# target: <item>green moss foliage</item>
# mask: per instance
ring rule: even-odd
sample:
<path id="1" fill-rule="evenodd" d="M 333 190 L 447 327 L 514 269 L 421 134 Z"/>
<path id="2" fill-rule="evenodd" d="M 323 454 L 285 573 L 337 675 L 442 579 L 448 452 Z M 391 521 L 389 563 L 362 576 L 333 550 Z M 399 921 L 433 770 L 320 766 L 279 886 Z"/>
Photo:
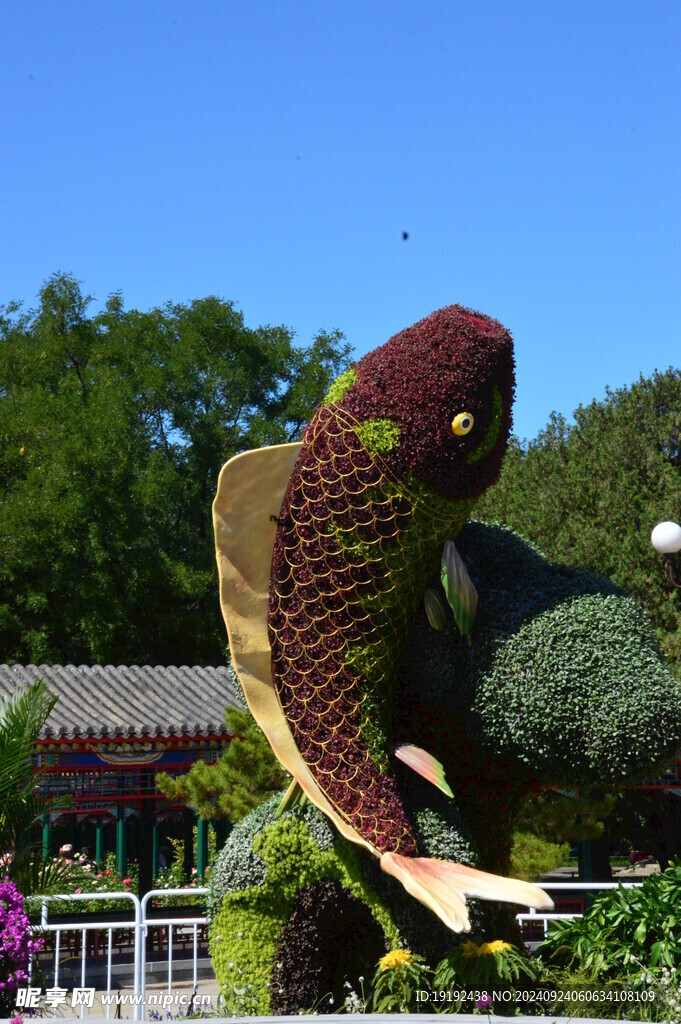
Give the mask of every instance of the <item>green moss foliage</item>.
<path id="1" fill-rule="evenodd" d="M 234 827 L 220 853 L 211 875 L 210 890 L 207 899 L 208 914 L 212 919 L 216 916 L 227 893 L 241 891 L 261 884 L 266 879 L 267 867 L 264 860 L 253 848 L 254 839 L 269 825 L 274 822 L 277 809 L 284 795 L 283 791 L 269 798 Z M 293 808 L 288 814 L 304 822 L 320 851 L 324 852 L 332 848 L 338 836 L 325 816 L 310 804 Z"/>
<path id="2" fill-rule="evenodd" d="M 329 828 L 320 812 L 313 807 L 295 808 L 275 821 L 276 805 L 273 799 L 257 808 L 238 828 L 242 829 L 238 843 L 225 847 L 219 860 L 209 906 L 221 905 L 210 927 L 210 951 L 216 976 L 226 994 L 244 987 L 255 994 L 258 1012 L 268 1013 L 270 1009 L 269 984 L 275 961 L 275 948 L 280 935 L 303 889 L 318 882 L 335 881 L 366 906 L 379 925 L 390 946 L 398 944 L 399 936 L 390 911 L 367 883 L 362 870 L 361 851 L 339 837 L 322 850 L 317 840 L 325 844 Z M 251 874 L 242 871 L 233 859 L 244 855 L 251 860 Z"/>
<path id="3" fill-rule="evenodd" d="M 331 385 L 324 399 L 324 404 L 329 405 L 339 402 L 357 381 L 357 372 L 352 368 L 346 371 L 336 378 Z"/>
<path id="4" fill-rule="evenodd" d="M 369 452 L 381 455 L 387 455 L 399 446 L 400 434 L 399 426 L 391 420 L 386 418 L 367 420 L 356 428 L 356 432 L 361 442 Z"/>

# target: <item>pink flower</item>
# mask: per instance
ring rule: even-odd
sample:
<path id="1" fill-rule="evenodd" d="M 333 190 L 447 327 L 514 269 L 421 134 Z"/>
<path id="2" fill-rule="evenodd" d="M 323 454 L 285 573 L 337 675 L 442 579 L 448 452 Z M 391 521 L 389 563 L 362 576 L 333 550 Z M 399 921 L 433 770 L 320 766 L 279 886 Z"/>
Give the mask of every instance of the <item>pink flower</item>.
<path id="1" fill-rule="evenodd" d="M 24 1020 L 22 1016 L 18 1015 L 15 1016 L 11 1018 L 10 1019 L 9 1024 L 24 1024 Z"/>
<path id="2" fill-rule="evenodd" d="M 82 893 L 82 889 L 80 888 L 76 888 L 75 890 L 75 894 L 79 894 Z"/>
<path id="3" fill-rule="evenodd" d="M 102 878 L 103 876 L 101 872 L 97 874 L 97 878 Z"/>
<path id="4" fill-rule="evenodd" d="M 132 879 L 128 877 L 123 879 L 122 882 L 123 885 L 130 885 L 132 881 Z"/>
<path id="5" fill-rule="evenodd" d="M 111 873 L 111 869 L 109 869 L 107 868 L 105 872 L 105 873 L 108 877 Z"/>

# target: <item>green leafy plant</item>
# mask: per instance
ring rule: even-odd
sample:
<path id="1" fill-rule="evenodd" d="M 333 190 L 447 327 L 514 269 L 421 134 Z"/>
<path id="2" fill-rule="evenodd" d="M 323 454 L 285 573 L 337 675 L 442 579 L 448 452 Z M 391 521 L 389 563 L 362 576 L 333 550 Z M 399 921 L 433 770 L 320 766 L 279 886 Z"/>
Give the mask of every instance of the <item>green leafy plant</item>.
<path id="1" fill-rule="evenodd" d="M 479 944 L 469 940 L 451 949 L 434 970 L 433 988 L 437 992 L 470 991 L 491 992 L 495 990 L 514 988 L 518 986 L 529 987 L 539 978 L 539 967 L 522 951 L 504 940 L 496 940 Z M 445 1003 L 443 1009 L 460 1011 L 465 1005 L 472 1012 L 473 1002 L 460 999 L 457 1004 Z M 508 1010 L 511 1004 L 505 1004 L 503 1009 Z"/>
<path id="2" fill-rule="evenodd" d="M 524 831 L 515 831 L 513 838 L 513 844 L 511 852 L 511 877 L 529 880 L 539 879 L 544 875 L 567 862 L 571 848 L 568 843 L 556 844 Z"/>
<path id="3" fill-rule="evenodd" d="M 77 884 L 78 873 L 70 871 L 64 862 L 43 861 L 40 836 L 36 826 L 43 815 L 64 806 L 65 801 L 47 799 L 40 794 L 38 785 L 44 772 L 35 770 L 34 759 L 37 739 L 57 700 L 47 689 L 42 680 L 24 689 L 18 689 L 10 700 L 0 701 L 0 877 L 9 877 L 27 899 L 32 895 L 72 891 Z"/>
<path id="4" fill-rule="evenodd" d="M 421 1003 L 417 999 L 417 993 L 430 987 L 431 970 L 425 963 L 424 959 L 407 949 L 394 949 L 381 958 L 373 979 L 374 990 L 372 1013 L 408 1013 L 428 1012 L 428 1002 Z"/>
<path id="5" fill-rule="evenodd" d="M 681 858 L 676 858 L 663 873 L 647 877 L 641 886 L 612 890 L 598 896 L 583 917 L 553 923 L 548 937 L 541 947 L 541 952 L 550 962 L 567 967 L 578 967 L 603 980 L 620 974 L 632 978 L 639 975 L 641 963 L 654 975 L 665 966 L 671 968 L 681 962 Z"/>

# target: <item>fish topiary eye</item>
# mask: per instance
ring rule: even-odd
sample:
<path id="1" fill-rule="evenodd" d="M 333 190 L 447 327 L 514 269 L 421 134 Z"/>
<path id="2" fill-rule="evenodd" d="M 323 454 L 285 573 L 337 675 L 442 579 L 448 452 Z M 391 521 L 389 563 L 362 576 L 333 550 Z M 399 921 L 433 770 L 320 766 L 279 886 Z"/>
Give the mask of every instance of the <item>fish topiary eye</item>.
<path id="1" fill-rule="evenodd" d="M 453 420 L 451 426 L 455 435 L 460 436 L 466 435 L 472 430 L 474 423 L 474 418 L 472 414 L 467 412 L 461 412 L 456 415 Z"/>

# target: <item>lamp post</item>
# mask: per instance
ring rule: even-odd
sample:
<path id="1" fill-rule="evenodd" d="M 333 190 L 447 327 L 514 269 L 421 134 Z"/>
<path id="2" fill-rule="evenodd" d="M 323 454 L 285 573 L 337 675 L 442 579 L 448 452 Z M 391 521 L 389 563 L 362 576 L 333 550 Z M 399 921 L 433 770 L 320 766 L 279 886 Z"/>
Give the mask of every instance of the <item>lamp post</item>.
<path id="1" fill-rule="evenodd" d="M 656 550 L 665 557 L 670 580 L 674 587 L 681 589 L 681 583 L 676 579 L 675 570 L 675 556 L 681 549 L 681 526 L 675 522 L 666 521 L 656 525 L 651 534 L 651 541 Z"/>

